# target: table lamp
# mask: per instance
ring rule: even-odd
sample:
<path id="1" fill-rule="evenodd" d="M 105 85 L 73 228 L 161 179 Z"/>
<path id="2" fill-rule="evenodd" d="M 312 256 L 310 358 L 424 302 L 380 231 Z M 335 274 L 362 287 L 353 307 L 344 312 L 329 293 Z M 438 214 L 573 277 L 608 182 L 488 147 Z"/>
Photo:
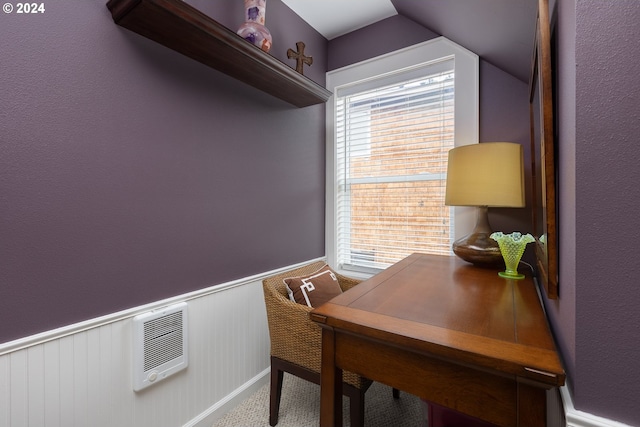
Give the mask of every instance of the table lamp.
<path id="1" fill-rule="evenodd" d="M 470 234 L 453 242 L 453 252 L 465 261 L 478 265 L 500 265 L 503 261 L 497 242 L 490 238 L 492 231 L 488 218 L 488 207 L 525 207 L 524 186 L 523 148 L 520 144 L 507 142 L 488 142 L 457 147 L 449 151 L 445 203 L 449 206 L 477 206 L 476 226 Z"/>

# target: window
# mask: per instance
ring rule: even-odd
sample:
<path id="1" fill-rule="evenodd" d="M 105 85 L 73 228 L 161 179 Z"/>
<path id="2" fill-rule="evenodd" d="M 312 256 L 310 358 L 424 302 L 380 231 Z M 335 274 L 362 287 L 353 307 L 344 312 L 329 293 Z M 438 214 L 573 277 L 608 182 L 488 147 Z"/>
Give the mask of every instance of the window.
<path id="1" fill-rule="evenodd" d="M 334 94 L 327 109 L 328 137 L 327 253 L 330 263 L 341 269 L 376 272 L 415 252 L 451 254 L 451 243 L 456 236 L 455 225 L 462 216 L 444 204 L 447 154 L 453 146 L 477 142 L 478 116 L 477 56 L 443 38 L 428 42 L 328 73 L 328 87 Z"/>

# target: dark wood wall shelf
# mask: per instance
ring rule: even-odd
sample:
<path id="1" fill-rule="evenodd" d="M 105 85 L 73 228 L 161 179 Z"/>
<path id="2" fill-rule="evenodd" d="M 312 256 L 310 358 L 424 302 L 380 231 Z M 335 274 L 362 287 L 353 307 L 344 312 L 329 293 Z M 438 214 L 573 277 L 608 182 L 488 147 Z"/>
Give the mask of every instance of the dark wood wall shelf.
<path id="1" fill-rule="evenodd" d="M 326 102 L 331 95 L 330 91 L 297 72 L 292 68 L 246 41 L 230 30 L 181 0 L 109 0 L 107 4 L 115 23 L 187 56 L 298 107 L 303 107 Z"/>

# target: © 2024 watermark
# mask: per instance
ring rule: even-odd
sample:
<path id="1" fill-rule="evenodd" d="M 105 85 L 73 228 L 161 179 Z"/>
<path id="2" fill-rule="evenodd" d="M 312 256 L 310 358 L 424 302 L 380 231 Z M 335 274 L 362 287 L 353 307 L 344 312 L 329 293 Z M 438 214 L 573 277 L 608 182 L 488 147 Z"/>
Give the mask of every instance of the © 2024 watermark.
<path id="1" fill-rule="evenodd" d="M 18 2 L 14 3 L 10 2 L 5 2 L 2 6 L 2 11 L 6 14 L 44 14 L 46 10 L 45 3 L 41 2 L 40 3 L 32 2 L 29 3 L 25 2 Z"/>

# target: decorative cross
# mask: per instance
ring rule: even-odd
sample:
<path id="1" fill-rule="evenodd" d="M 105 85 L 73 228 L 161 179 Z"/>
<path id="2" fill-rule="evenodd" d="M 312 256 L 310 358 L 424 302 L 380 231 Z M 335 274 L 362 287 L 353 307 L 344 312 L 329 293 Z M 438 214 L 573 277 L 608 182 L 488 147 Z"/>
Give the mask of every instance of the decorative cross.
<path id="1" fill-rule="evenodd" d="M 293 51 L 290 47 L 287 51 L 287 58 L 296 58 L 296 71 L 303 75 L 303 68 L 304 64 L 311 66 L 313 62 L 313 58 L 310 56 L 305 56 L 304 53 L 305 44 L 300 41 L 296 43 L 297 52 Z"/>

